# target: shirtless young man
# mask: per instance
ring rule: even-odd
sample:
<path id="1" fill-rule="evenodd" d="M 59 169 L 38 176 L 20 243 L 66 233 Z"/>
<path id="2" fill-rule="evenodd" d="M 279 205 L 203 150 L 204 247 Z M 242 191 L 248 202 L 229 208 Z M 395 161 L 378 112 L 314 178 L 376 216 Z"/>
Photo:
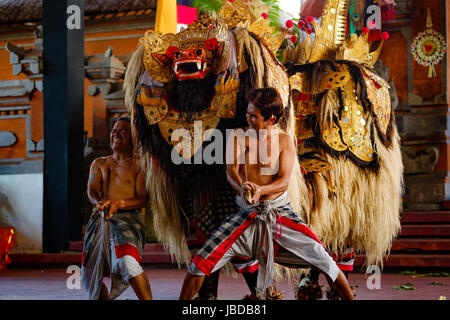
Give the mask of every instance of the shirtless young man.
<path id="1" fill-rule="evenodd" d="M 138 160 L 133 157 L 133 148 L 130 119 L 122 116 L 117 120 L 110 134 L 110 144 L 113 151 L 112 155 L 95 159 L 91 165 L 87 191 L 89 199 L 95 208 L 87 227 L 83 251 L 82 272 L 82 280 L 90 299 L 114 299 L 124 291 L 130 283 L 139 299 L 151 299 L 152 295 L 149 282 L 145 273 L 139 263 L 141 259 L 145 243 L 145 234 L 144 219 L 140 209 L 146 207 L 148 199 L 143 173 L 140 169 Z M 107 289 L 102 277 L 112 275 L 111 293 Z"/>
<path id="2" fill-rule="evenodd" d="M 247 96 L 248 103 L 247 116 L 248 128 L 245 128 L 246 133 L 254 131 L 245 142 L 245 164 L 238 160 L 240 156 L 236 143 L 227 144 L 227 157 L 232 152 L 233 164 L 227 164 L 227 174 L 229 182 L 238 194 L 236 201 L 241 211 L 227 218 L 213 233 L 194 257 L 186 275 L 180 295 L 180 299 L 185 300 L 192 299 L 198 291 L 205 276 L 219 269 L 233 258 L 240 257 L 252 257 L 259 266 L 257 291 L 260 297 L 264 299 L 267 289 L 273 280 L 273 266 L 275 262 L 301 266 L 310 265 L 316 267 L 324 273 L 329 283 L 334 285 L 343 299 L 355 299 L 343 273 L 315 235 L 307 228 L 305 224 L 294 211 L 287 196 L 287 191 L 296 154 L 293 140 L 289 135 L 280 131 L 276 134 L 277 130 L 274 126 L 282 115 L 283 107 L 281 98 L 275 89 L 270 88 L 252 90 Z M 285 250 L 275 257 L 274 243 Z M 255 157 L 254 152 L 258 153 L 257 161 L 252 161 Z M 270 166 L 272 174 L 266 173 Z M 263 159 L 265 153 L 270 160 Z M 256 148 L 252 148 L 252 144 L 256 144 Z"/>

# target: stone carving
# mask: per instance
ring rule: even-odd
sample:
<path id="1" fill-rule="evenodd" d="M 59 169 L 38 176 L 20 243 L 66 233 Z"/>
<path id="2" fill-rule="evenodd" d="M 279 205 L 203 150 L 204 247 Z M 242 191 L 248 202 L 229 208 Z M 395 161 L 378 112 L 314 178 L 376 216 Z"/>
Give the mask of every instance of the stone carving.
<path id="1" fill-rule="evenodd" d="M 88 86 L 88 93 L 91 97 L 95 95 L 100 91 L 102 94 L 107 95 L 117 91 L 121 91 L 122 82 L 121 82 L 124 76 L 126 68 L 124 61 L 119 57 L 114 56 L 112 47 L 110 46 L 104 54 L 98 54 L 86 57 L 85 62 L 85 70 L 86 76 L 94 85 Z"/>
<path id="2" fill-rule="evenodd" d="M 402 147 L 402 155 L 404 167 L 404 174 L 417 174 L 432 173 L 437 163 L 439 156 L 439 152 L 438 148 L 434 147 L 429 147 L 424 150 L 417 152 L 409 147 Z"/>
<path id="3" fill-rule="evenodd" d="M 15 144 L 17 143 L 17 139 L 16 135 L 12 132 L 8 131 L 0 131 L 0 148 L 3 147 L 11 147 Z"/>

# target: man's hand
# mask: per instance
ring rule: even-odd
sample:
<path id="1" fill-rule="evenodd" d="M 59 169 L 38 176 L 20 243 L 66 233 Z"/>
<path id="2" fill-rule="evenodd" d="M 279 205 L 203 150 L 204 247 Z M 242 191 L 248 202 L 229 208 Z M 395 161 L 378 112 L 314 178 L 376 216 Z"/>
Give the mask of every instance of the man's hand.
<path id="1" fill-rule="evenodd" d="M 101 201 L 97 203 L 97 209 L 104 212 L 104 218 L 105 220 L 109 220 L 113 215 L 117 213 L 118 209 L 118 201 L 114 200 L 108 200 L 104 202 Z"/>
<path id="2" fill-rule="evenodd" d="M 245 198 L 249 203 L 253 204 L 259 201 L 259 200 L 261 196 L 261 187 L 258 185 L 250 181 L 247 181 L 243 183 L 242 188 L 244 191 L 248 190 L 251 192 L 251 196 L 248 200 Z"/>

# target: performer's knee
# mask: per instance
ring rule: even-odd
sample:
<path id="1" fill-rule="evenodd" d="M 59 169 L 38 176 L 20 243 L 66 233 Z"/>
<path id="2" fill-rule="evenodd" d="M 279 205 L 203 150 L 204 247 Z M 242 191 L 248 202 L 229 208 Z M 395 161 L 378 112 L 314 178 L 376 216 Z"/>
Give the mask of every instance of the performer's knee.
<path id="1" fill-rule="evenodd" d="M 128 282 L 129 280 L 130 279 L 135 277 L 143 273 L 144 271 L 140 265 L 136 260 L 135 258 L 129 255 L 125 255 L 117 260 L 117 265 L 120 273 L 124 281 Z"/>
<path id="2" fill-rule="evenodd" d="M 201 270 L 197 268 L 195 264 L 193 262 L 189 265 L 188 270 L 188 271 L 191 275 L 198 276 L 205 276 L 205 273 L 201 271 Z"/>

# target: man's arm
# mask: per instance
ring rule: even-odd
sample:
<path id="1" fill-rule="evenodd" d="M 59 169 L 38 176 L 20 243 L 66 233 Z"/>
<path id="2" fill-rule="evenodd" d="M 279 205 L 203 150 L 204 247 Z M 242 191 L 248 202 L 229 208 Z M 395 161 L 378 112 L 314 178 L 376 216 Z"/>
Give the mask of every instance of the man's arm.
<path id="1" fill-rule="evenodd" d="M 101 159 L 95 159 L 92 163 L 90 169 L 89 177 L 88 182 L 87 194 L 90 202 L 94 205 L 94 207 L 98 208 L 98 206 L 102 204 L 102 180 L 101 163 Z"/>
<path id="2" fill-rule="evenodd" d="M 239 168 L 240 164 L 238 159 L 240 159 L 242 149 L 239 145 L 239 140 L 235 135 L 229 138 L 226 148 L 227 161 L 227 180 L 233 188 L 242 196 L 245 192 L 245 190 L 249 190 L 249 187 L 244 187 L 243 182 L 239 174 Z M 228 163 L 228 161 L 231 160 L 232 158 L 232 163 Z"/>

